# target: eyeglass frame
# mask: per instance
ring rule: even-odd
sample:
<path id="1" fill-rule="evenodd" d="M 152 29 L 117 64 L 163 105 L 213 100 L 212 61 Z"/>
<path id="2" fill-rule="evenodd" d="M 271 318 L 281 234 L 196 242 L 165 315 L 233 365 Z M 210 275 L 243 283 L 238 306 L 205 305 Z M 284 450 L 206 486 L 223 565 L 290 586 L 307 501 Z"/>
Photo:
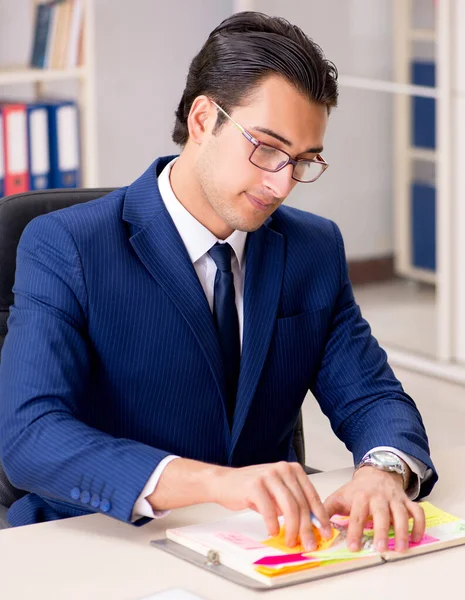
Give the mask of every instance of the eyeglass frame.
<path id="1" fill-rule="evenodd" d="M 254 148 L 249 157 L 249 161 L 256 167 L 262 170 L 275 173 L 280 171 L 290 164 L 293 166 L 292 175 L 292 179 L 300 183 L 313 183 L 325 172 L 329 165 L 319 153 L 314 159 L 294 159 L 285 151 L 272 145 L 261 142 L 254 137 L 253 135 L 237 122 L 221 107 L 214 101 L 210 99 L 213 105 L 225 115 L 236 127 L 249 142 L 253 144 Z M 287 162 L 275 170 L 265 168 L 256 164 L 251 160 L 254 153 L 261 146 L 265 146 L 273 149 L 285 154 L 288 158 Z M 294 177 L 294 170 L 298 163 L 303 162 L 312 162 L 322 166 L 322 169 L 318 175 L 313 179 L 309 181 L 303 181 Z"/>

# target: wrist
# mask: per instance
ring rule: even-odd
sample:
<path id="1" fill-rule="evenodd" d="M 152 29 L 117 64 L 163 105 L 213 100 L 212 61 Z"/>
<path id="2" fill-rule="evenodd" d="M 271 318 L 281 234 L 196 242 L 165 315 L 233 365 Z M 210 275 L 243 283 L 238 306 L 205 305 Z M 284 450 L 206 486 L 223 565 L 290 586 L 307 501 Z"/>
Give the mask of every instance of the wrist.
<path id="1" fill-rule="evenodd" d="M 226 479 L 233 469 L 230 467 L 223 467 L 219 465 L 210 465 L 205 475 L 204 481 L 205 485 L 205 496 L 209 499 L 204 502 L 213 502 L 220 505 L 224 499 L 224 495 L 227 484 Z"/>
<path id="2" fill-rule="evenodd" d="M 204 475 L 205 493 L 206 498 L 205 502 L 209 502 L 221 504 L 221 497 L 224 486 L 224 480 L 231 468 L 217 465 L 208 465 L 207 471 Z"/>
<path id="3" fill-rule="evenodd" d="M 399 475 L 402 481 L 402 486 L 405 492 L 409 486 L 411 472 L 406 462 L 402 459 L 393 451 L 380 449 L 368 452 L 356 467 L 355 472 L 371 467 L 375 470 L 386 473 L 390 475 Z"/>
<path id="4" fill-rule="evenodd" d="M 225 468 L 184 458 L 178 458 L 167 465 L 161 476 L 153 493 L 146 497 L 154 511 L 168 510 L 201 503 L 214 502 L 222 485 L 217 483 L 220 476 L 220 470 Z"/>
<path id="5" fill-rule="evenodd" d="M 354 480 L 359 479 L 365 477 L 371 477 L 369 478 L 377 477 L 380 479 L 390 479 L 398 482 L 398 484 L 404 489 L 404 481 L 402 475 L 398 473 L 394 472 L 385 471 L 381 470 L 369 465 L 365 465 L 359 468 L 354 472 L 353 477 Z"/>

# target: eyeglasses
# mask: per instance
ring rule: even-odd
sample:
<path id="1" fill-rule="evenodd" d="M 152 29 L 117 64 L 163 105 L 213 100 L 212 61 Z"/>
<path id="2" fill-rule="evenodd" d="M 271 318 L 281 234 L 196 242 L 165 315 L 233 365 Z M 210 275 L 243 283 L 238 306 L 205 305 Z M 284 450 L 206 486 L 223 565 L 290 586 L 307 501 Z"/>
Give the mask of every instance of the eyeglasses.
<path id="1" fill-rule="evenodd" d="M 239 130 L 242 134 L 254 147 L 249 157 L 249 161 L 255 166 L 263 170 L 270 172 L 277 172 L 283 169 L 289 164 L 293 165 L 292 178 L 298 182 L 309 183 L 316 181 L 329 166 L 319 153 L 314 159 L 293 159 L 288 153 L 273 146 L 260 142 L 243 127 L 239 124 L 225 111 L 215 102 L 211 101 Z"/>

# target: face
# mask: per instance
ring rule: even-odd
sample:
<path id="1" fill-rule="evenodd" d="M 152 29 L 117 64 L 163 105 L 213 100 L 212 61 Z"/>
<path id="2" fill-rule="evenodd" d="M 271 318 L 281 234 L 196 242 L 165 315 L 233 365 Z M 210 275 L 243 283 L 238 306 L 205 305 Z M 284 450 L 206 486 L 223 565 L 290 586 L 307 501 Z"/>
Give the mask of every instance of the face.
<path id="1" fill-rule="evenodd" d="M 223 238 L 236 229 L 249 232 L 258 229 L 265 221 L 283 202 L 298 182 L 292 179 L 293 166 L 289 164 L 283 170 L 273 173 L 262 170 L 250 163 L 249 157 L 254 147 L 228 119 L 217 133 L 213 134 L 218 109 L 205 97 L 201 97 L 197 109 L 205 111 L 202 134 L 197 137 L 197 153 L 194 167 L 199 187 L 205 202 L 205 209 L 211 215 L 204 215 L 204 219 L 211 218 L 211 231 L 218 231 L 223 224 Z M 324 135 L 328 119 L 327 107 L 312 103 L 283 78 L 272 76 L 265 80 L 251 100 L 244 106 L 235 108 L 229 115 L 259 141 L 276 147 L 286 152 L 293 158 L 313 158 L 322 151 Z"/>

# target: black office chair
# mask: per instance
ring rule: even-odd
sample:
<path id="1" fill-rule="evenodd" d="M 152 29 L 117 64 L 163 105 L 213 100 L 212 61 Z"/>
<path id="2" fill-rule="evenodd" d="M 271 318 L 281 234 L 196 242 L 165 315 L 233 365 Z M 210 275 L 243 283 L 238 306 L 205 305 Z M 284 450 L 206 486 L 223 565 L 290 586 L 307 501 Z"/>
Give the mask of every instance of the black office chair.
<path id="1" fill-rule="evenodd" d="M 27 192 L 0 199 L 0 352 L 7 332 L 7 321 L 9 314 L 9 309 L 14 300 L 12 291 L 16 266 L 16 253 L 18 242 L 25 227 L 33 218 L 62 208 L 96 199 L 111 192 L 114 188 L 97 188 L 93 189 L 61 189 Z M 13 487 L 7 478 L 0 462 L 0 528 L 6 525 L 6 509 L 17 499 L 26 493 Z M 294 433 L 293 446 L 299 462 L 305 469 L 308 474 L 320 472 L 305 465 L 305 453 L 302 416 L 300 412 Z"/>

